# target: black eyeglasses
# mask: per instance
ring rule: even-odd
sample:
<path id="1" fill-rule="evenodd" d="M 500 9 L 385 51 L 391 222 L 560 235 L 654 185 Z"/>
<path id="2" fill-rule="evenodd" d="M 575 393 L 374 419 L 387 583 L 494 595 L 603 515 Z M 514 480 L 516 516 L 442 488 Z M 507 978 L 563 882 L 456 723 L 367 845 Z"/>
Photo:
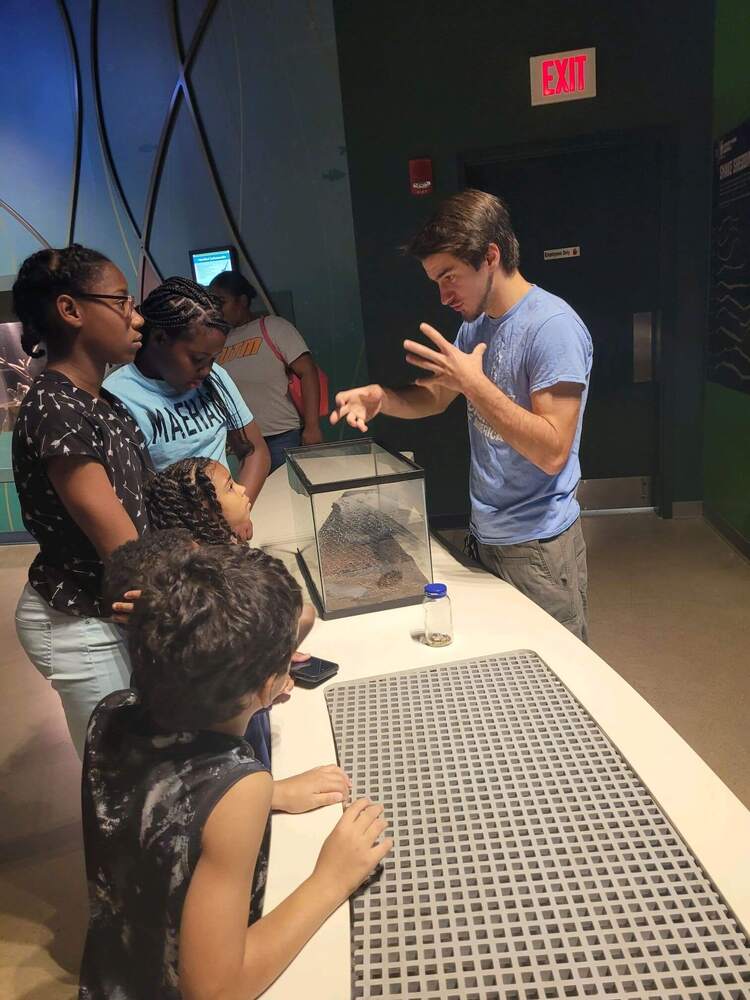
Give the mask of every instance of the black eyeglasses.
<path id="1" fill-rule="evenodd" d="M 128 321 L 131 319 L 135 305 L 135 299 L 133 295 L 100 294 L 98 293 L 80 293 L 75 297 L 90 300 L 112 300 L 122 304 L 124 318 Z"/>

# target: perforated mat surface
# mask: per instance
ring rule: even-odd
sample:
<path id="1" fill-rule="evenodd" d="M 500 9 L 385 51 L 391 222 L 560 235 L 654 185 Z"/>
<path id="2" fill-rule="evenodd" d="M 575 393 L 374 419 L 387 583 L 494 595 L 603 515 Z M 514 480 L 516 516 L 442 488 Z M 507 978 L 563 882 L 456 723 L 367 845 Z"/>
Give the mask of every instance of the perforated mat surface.
<path id="1" fill-rule="evenodd" d="M 750 997 L 750 948 L 731 911 L 643 784 L 588 714 L 536 654 L 522 651 L 333 685 L 325 693 L 342 767 L 352 776 L 355 797 L 367 795 L 384 804 L 396 844 L 380 879 L 352 901 L 352 997 L 357 1000 L 381 997 L 411 1000 L 553 1000 L 594 996 L 670 1000 L 736 1000 Z"/>

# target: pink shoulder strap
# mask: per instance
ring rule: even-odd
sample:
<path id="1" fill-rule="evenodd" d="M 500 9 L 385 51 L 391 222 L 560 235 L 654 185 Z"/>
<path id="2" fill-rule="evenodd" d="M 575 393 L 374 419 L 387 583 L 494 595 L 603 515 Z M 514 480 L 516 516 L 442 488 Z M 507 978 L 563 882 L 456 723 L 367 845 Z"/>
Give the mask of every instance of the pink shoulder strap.
<path id="1" fill-rule="evenodd" d="M 280 362 L 281 362 L 285 369 L 288 367 L 286 361 L 276 346 L 268 333 L 265 322 L 265 317 L 260 317 L 259 321 L 262 335 L 268 347 Z"/>

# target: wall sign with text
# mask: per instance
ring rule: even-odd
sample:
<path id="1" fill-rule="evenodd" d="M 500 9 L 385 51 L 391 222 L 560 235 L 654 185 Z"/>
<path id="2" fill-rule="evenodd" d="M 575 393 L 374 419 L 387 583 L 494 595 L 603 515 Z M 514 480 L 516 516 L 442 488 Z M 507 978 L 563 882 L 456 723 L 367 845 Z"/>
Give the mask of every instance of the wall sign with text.
<path id="1" fill-rule="evenodd" d="M 596 97 L 596 48 L 586 48 L 531 57 L 530 61 L 531 106 Z"/>
<path id="2" fill-rule="evenodd" d="M 750 394 L 750 119 L 715 141 L 714 161 L 711 286 L 707 359 L 707 378 L 728 388 Z"/>
<path id="3" fill-rule="evenodd" d="M 543 255 L 545 261 L 567 259 L 580 257 L 581 251 L 580 246 L 567 247 L 551 249 L 545 249 Z"/>

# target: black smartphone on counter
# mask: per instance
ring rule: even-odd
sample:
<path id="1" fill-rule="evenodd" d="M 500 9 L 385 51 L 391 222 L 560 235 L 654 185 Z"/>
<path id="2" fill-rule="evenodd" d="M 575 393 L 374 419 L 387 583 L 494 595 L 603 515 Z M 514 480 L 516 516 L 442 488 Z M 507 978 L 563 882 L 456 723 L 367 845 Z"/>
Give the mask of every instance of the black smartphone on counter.
<path id="1" fill-rule="evenodd" d="M 296 684 L 304 688 L 314 688 L 337 674 L 339 669 L 339 664 L 313 656 L 304 662 L 292 664 L 290 673 Z"/>

